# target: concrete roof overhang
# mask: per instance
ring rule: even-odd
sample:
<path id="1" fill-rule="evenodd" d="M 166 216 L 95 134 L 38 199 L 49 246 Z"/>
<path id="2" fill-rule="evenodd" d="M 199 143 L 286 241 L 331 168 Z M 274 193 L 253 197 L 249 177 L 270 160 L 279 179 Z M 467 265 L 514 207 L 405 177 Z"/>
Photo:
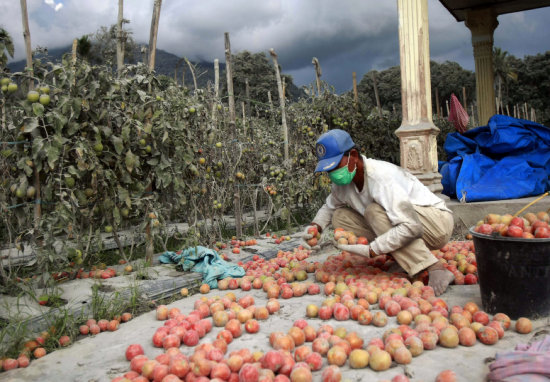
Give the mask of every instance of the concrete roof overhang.
<path id="1" fill-rule="evenodd" d="M 458 22 L 465 21 L 467 12 L 478 9 L 492 8 L 496 16 L 503 14 L 518 12 L 523 11 L 550 6 L 550 0 L 440 0 L 440 2 L 455 18 Z"/>

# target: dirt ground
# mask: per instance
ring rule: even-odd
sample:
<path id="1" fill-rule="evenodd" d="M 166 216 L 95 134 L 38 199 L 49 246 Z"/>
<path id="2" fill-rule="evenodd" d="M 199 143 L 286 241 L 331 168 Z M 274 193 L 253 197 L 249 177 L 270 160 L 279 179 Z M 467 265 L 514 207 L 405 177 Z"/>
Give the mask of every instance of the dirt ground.
<path id="1" fill-rule="evenodd" d="M 151 359 L 162 353 L 163 349 L 153 347 L 152 337 L 156 329 L 164 324 L 156 320 L 155 312 L 151 311 L 120 325 L 119 331 L 111 332 L 104 332 L 94 336 L 82 337 L 69 347 L 55 351 L 38 360 L 33 360 L 27 368 L 0 373 L 0 380 L 12 382 L 44 381 L 49 382 L 69 381 L 88 382 L 108 382 L 130 370 L 130 363 L 125 358 L 125 351 L 129 344 L 141 344 L 145 350 L 145 355 Z M 399 374 L 407 374 L 411 381 L 434 381 L 440 371 L 450 369 L 456 372 L 460 381 L 484 381 L 488 372 L 488 363 L 493 360 L 496 352 L 509 351 L 518 343 L 526 343 L 550 331 L 550 321 L 548 317 L 533 321 L 534 327 L 530 334 L 520 335 L 511 329 L 506 332 L 504 337 L 491 347 L 478 342 L 472 347 L 459 346 L 455 348 L 449 349 L 438 346 L 414 358 L 408 366 L 393 364 L 390 369 L 382 372 L 376 372 L 369 368 L 361 369 L 351 369 L 347 363 L 341 368 L 344 381 L 377 381 L 388 380 Z M 270 333 L 274 331 L 287 331 L 297 319 L 306 319 L 305 308 L 310 302 L 320 306 L 326 296 L 322 293 L 317 295 L 307 295 L 285 299 L 279 298 L 281 309 L 264 321 L 260 321 L 260 331 L 254 335 L 246 333 L 229 344 L 228 352 L 243 348 L 265 352 L 271 349 L 268 339 Z M 323 324 L 331 324 L 334 328 L 345 327 L 348 332 L 355 331 L 367 342 L 374 337 L 381 337 L 384 331 L 397 326 L 396 317 L 390 317 L 386 327 L 362 326 L 352 320 L 344 321 L 312 319 L 307 319 L 308 323 L 316 329 Z M 481 299 L 478 285 L 451 286 L 442 297 L 450 307 L 472 301 L 481 306 Z M 196 294 L 173 303 L 168 307 L 177 307 L 184 313 L 192 312 L 194 302 L 204 295 Z M 254 297 L 256 306 L 265 306 L 267 300 L 266 293 L 260 289 L 247 292 L 239 289 L 232 291 L 239 297 L 249 294 Z M 323 261 L 331 254 L 337 253 L 334 248 L 328 247 L 310 257 L 309 261 Z M 221 329 L 214 326 L 211 332 L 201 339 L 201 343 L 214 340 Z M 222 296 L 227 292 L 214 289 L 208 293 L 206 297 Z M 179 348 L 184 354 L 191 355 L 194 349 L 183 345 Z M 314 381 L 321 381 L 321 370 L 313 373 Z M 313 274 L 309 274 L 309 280 L 315 281 Z M 372 305 L 371 311 L 378 309 L 377 305 Z M 325 356 L 324 367 L 328 363 Z"/>

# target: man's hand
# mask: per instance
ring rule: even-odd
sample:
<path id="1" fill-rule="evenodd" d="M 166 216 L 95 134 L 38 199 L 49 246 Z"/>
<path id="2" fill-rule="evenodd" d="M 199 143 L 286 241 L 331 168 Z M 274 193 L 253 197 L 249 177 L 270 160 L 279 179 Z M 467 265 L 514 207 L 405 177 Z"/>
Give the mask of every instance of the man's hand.
<path id="1" fill-rule="evenodd" d="M 358 244 L 352 245 L 338 244 L 337 247 L 338 249 L 366 257 L 370 257 L 370 246 L 368 245 Z"/>
<path id="2" fill-rule="evenodd" d="M 320 239 L 320 234 L 318 230 L 317 226 L 312 224 L 307 226 L 302 234 L 302 238 L 303 244 L 302 242 L 303 247 L 309 250 L 315 251 L 321 248 L 317 241 Z"/>

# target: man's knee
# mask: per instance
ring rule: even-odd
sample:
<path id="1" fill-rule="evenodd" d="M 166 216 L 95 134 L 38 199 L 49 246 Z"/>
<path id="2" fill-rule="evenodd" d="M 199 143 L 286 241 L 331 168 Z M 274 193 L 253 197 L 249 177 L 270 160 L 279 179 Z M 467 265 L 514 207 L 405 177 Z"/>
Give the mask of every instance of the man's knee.
<path id="1" fill-rule="evenodd" d="M 365 213 L 364 215 L 367 220 L 367 221 L 371 221 L 375 220 L 377 215 L 378 216 L 381 212 L 382 213 L 386 214 L 386 212 L 383 208 L 383 207 L 378 204 L 373 202 L 366 206 Z"/>
<path id="2" fill-rule="evenodd" d="M 332 218 L 332 224 L 333 228 L 344 228 L 344 226 L 346 226 L 349 221 L 349 217 L 350 211 L 346 208 L 339 208 L 334 211 Z"/>

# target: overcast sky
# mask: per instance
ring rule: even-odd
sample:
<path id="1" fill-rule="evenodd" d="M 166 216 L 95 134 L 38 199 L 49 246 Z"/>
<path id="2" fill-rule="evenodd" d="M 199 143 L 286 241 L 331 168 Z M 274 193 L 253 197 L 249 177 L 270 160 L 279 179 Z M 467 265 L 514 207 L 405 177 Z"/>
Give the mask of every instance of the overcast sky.
<path id="1" fill-rule="evenodd" d="M 310 84 L 315 80 L 312 57 L 318 57 L 323 71 L 322 79 L 332 85 L 340 92 L 350 90 L 352 83 L 352 71 L 357 72 L 358 81 L 371 69 L 381 70 L 399 64 L 397 10 L 397 0 L 163 0 L 157 48 L 194 60 L 212 61 L 217 58 L 224 62 L 224 32 L 229 32 L 233 54 L 242 50 L 267 53 L 270 48 L 275 48 L 284 73 L 292 75 L 297 86 Z M 53 48 L 70 45 L 73 38 L 96 32 L 100 26 L 115 25 L 118 11 L 118 0 L 27 0 L 33 50 L 38 46 Z M 495 45 L 520 58 L 549 51 L 550 31 L 550 7 L 519 13 L 499 16 L 499 26 L 495 32 Z M 474 66 L 470 32 L 463 23 L 458 23 L 437 0 L 429 0 L 430 50 L 432 60 L 440 62 L 447 60 L 456 61 L 465 68 L 473 70 Z M 127 26 L 138 43 L 148 42 L 153 0 L 125 0 L 124 18 L 131 20 Z M 15 45 L 15 61 L 25 58 L 22 28 L 20 2 L 15 0 L 0 0 L 0 25 L 11 34 Z"/>

